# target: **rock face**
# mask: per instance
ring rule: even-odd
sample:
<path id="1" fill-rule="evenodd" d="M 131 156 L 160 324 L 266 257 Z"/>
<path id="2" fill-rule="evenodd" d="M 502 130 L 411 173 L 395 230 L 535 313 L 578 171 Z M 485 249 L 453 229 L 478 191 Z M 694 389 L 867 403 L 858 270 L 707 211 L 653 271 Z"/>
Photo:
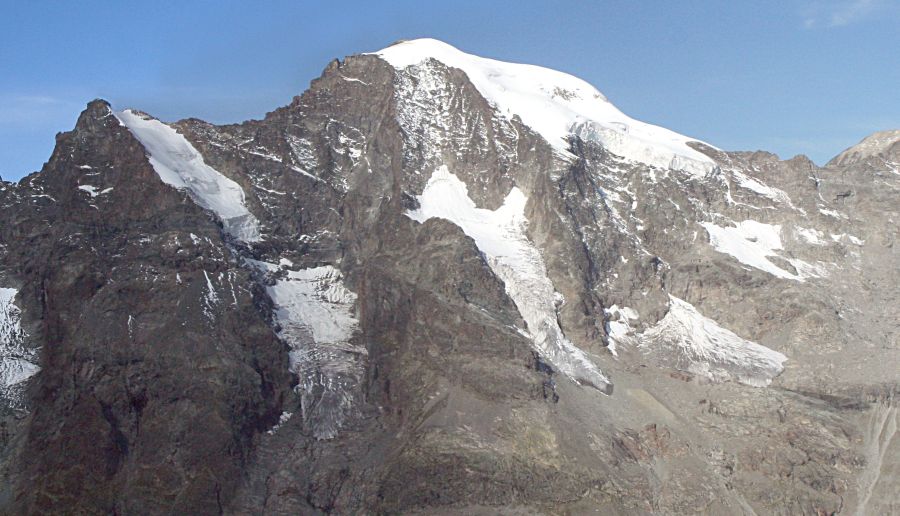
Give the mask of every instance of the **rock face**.
<path id="1" fill-rule="evenodd" d="M 167 125 L 139 111 L 114 112 L 105 101 L 92 101 L 40 172 L 0 187 L 0 501 L 3 512 L 303 514 L 337 513 L 521 514 L 532 513 L 888 514 L 900 507 L 897 391 L 900 385 L 899 258 L 896 246 L 900 216 L 900 134 L 879 132 L 820 168 L 802 156 L 785 161 L 764 152 L 727 152 L 625 116 L 588 84 L 559 72 L 477 58 L 433 40 L 417 40 L 331 63 L 305 93 L 260 120 L 218 127 L 192 118 Z"/>

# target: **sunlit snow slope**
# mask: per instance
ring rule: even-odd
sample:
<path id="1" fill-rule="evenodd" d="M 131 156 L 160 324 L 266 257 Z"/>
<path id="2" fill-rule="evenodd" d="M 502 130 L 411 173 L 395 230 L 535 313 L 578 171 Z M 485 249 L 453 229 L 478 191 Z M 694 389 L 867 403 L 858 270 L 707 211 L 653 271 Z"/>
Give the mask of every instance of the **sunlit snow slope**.
<path id="1" fill-rule="evenodd" d="M 669 312 L 659 323 L 641 335 L 642 345 L 646 353 L 666 352 L 667 360 L 674 359 L 676 367 L 716 381 L 736 380 L 742 383 L 755 386 L 766 386 L 783 371 L 786 356 L 774 350 L 742 338 L 703 315 L 692 305 L 671 295 Z"/>
<path id="2" fill-rule="evenodd" d="M 239 240 L 250 241 L 259 240 L 260 234 L 257 220 L 245 205 L 245 195 L 243 189 L 235 182 L 206 164 L 202 156 L 184 137 L 171 127 L 151 117 L 142 115 L 130 110 L 115 113 L 121 123 L 130 130 L 147 151 L 151 164 L 163 182 L 176 188 L 188 190 L 197 204 L 215 213 L 222 221 L 227 232 Z"/>
<path id="3" fill-rule="evenodd" d="M 445 43 L 431 39 L 417 39 L 396 44 L 375 53 L 399 70 L 434 59 L 450 67 L 461 69 L 483 96 L 508 118 L 517 116 L 558 150 L 567 151 L 566 137 L 575 134 L 586 140 L 595 140 L 613 153 L 631 160 L 659 167 L 676 169 L 698 174 L 709 172 L 715 165 L 713 160 L 687 145 L 692 139 L 664 128 L 634 120 L 621 112 L 590 84 L 571 75 L 538 66 L 503 62 L 467 54 Z"/>
<path id="4" fill-rule="evenodd" d="M 542 357 L 572 379 L 591 385 L 605 392 L 611 392 L 611 383 L 583 352 L 566 338 L 557 320 L 557 303 L 562 301 L 549 278 L 540 252 L 528 239 L 525 233 L 526 220 L 524 210 L 527 199 L 520 189 L 514 187 L 507 196 L 502 206 L 496 210 L 479 209 L 469 196 L 466 185 L 443 165 L 431 176 L 422 195 L 418 197 L 420 208 L 406 213 L 410 218 L 422 223 L 431 218 L 441 218 L 454 223 L 473 239 L 480 251 L 484 253 L 492 270 L 504 282 L 507 293 L 515 303 L 527 324 L 535 348 Z"/>

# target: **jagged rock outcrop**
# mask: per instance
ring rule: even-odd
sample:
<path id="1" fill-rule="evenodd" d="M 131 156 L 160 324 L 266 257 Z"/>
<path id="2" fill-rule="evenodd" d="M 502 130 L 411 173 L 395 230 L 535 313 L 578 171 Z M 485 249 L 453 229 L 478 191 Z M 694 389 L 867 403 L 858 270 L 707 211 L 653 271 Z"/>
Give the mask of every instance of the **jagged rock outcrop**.
<path id="1" fill-rule="evenodd" d="M 876 134 L 821 168 L 802 156 L 784 161 L 764 152 L 727 152 L 625 116 L 584 81 L 550 70 L 477 58 L 434 40 L 418 40 L 332 62 L 304 94 L 259 120 L 221 127 L 193 119 L 166 124 L 138 111 L 114 112 L 105 101 L 92 101 L 40 172 L 0 187 L 0 469 L 4 512 L 304 514 L 331 513 L 647 513 L 772 514 L 888 513 L 896 508 L 900 438 L 896 437 L 900 352 L 898 318 L 900 145 L 890 132 Z"/>

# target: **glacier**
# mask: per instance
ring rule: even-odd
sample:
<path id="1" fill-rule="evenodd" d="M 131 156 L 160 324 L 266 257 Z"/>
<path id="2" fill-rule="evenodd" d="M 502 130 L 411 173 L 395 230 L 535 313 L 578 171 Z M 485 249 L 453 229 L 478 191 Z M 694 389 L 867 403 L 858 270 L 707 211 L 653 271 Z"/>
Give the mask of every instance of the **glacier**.
<path id="1" fill-rule="evenodd" d="M 180 190 L 187 190 L 198 205 L 213 212 L 220 218 L 227 233 L 240 240 L 251 242 L 260 240 L 259 222 L 246 206 L 244 192 L 240 185 L 206 164 L 202 156 L 185 137 L 168 125 L 148 116 L 129 110 L 114 113 L 120 123 L 127 128 L 146 149 L 151 164 L 163 182 Z"/>
<path id="2" fill-rule="evenodd" d="M 476 89 L 508 119 L 518 116 L 522 122 L 544 138 L 558 151 L 567 154 L 568 144 L 567 139 L 572 135 L 597 142 L 613 153 L 630 160 L 666 169 L 682 170 L 694 175 L 706 175 L 716 168 L 716 164 L 711 158 L 689 146 L 687 142 L 698 141 L 667 129 L 633 119 L 620 111 L 601 93 L 587 82 L 568 74 L 539 66 L 504 62 L 467 54 L 446 43 L 437 40 L 424 38 L 398 43 L 374 53 L 400 71 L 432 59 L 465 72 Z"/>
<path id="3" fill-rule="evenodd" d="M 289 260 L 281 260 L 278 265 L 246 258 L 249 265 L 267 276 L 267 292 L 274 305 L 274 314 L 278 327 L 277 335 L 289 346 L 289 369 L 300 378 L 296 390 L 300 394 L 303 420 L 317 439 L 331 439 L 337 435 L 356 405 L 356 394 L 365 374 L 365 363 L 368 355 L 366 347 L 353 342 L 353 337 L 359 330 L 359 322 L 353 313 L 357 295 L 344 286 L 342 273 L 331 265 L 292 270 Z"/>
<path id="4" fill-rule="evenodd" d="M 574 381 L 592 386 L 605 393 L 611 393 L 612 383 L 588 357 L 585 353 L 565 337 L 557 319 L 557 309 L 563 298 L 553 286 L 538 248 L 530 242 L 525 232 L 527 221 L 524 212 L 527 198 L 519 188 L 513 187 L 500 207 L 494 211 L 478 208 L 469 196 L 466 184 L 442 165 L 433 172 L 422 194 L 418 196 L 419 208 L 406 212 L 407 217 L 422 224 L 431 218 L 439 218 L 450 221 L 475 241 L 476 246 L 484 254 L 491 269 L 503 281 L 507 293 L 514 302 L 527 325 L 535 350 L 562 373 Z"/>
<path id="5" fill-rule="evenodd" d="M 36 359 L 34 351 L 26 349 L 23 345 L 26 335 L 21 326 L 21 310 L 13 303 L 18 290 L 11 288 L 0 288 L 0 398 L 4 398 L 17 408 L 22 408 L 22 399 L 20 386 L 39 371 L 40 367 L 34 363 Z"/>
<path id="6" fill-rule="evenodd" d="M 713 320 L 704 316 L 690 303 L 670 295 L 669 311 L 664 318 L 639 336 L 640 347 L 644 353 L 663 357 L 675 367 L 717 382 L 733 380 L 750 386 L 765 387 L 784 370 L 783 364 L 788 358 L 783 354 L 743 338 L 721 326 Z"/>

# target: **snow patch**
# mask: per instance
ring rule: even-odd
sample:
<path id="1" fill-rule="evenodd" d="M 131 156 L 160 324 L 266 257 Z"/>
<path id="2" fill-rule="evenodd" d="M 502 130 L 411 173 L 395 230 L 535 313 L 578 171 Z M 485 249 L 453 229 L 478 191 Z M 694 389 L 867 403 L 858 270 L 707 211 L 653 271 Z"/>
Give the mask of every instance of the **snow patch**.
<path id="1" fill-rule="evenodd" d="M 293 166 L 288 167 L 292 170 L 310 178 L 316 181 L 322 181 L 320 178 L 312 174 L 301 168 L 294 166 Z"/>
<path id="2" fill-rule="evenodd" d="M 269 276 L 267 291 L 274 304 L 274 315 L 279 327 L 278 334 L 289 347 L 290 370 L 300 378 L 297 389 L 301 396 L 303 418 L 318 439 L 334 438 L 356 405 L 356 393 L 364 375 L 367 352 L 365 347 L 351 342 L 360 327 L 353 310 L 358 296 L 344 286 L 341 271 L 329 265 L 292 271 L 286 268 L 292 266 L 290 260 L 281 260 L 280 265 L 252 260 L 246 260 L 251 265 Z"/>
<path id="3" fill-rule="evenodd" d="M 633 342 L 633 329 L 631 326 L 630 321 L 639 319 L 639 314 L 634 309 L 627 307 L 618 307 L 618 305 L 613 305 L 608 308 L 604 309 L 607 319 L 605 327 L 609 340 L 608 350 L 615 356 L 618 356 L 617 349 L 617 344 L 628 344 Z"/>
<path id="4" fill-rule="evenodd" d="M 840 234 L 831 234 L 830 236 L 832 240 L 840 243 L 845 237 L 849 241 L 855 245 L 860 246 L 864 245 L 865 241 L 859 238 L 849 234 L 842 233 Z"/>
<path id="5" fill-rule="evenodd" d="M 824 239 L 824 232 L 814 229 L 809 229 L 800 227 L 796 227 L 795 230 L 798 236 L 804 241 L 813 245 L 824 245 L 827 243 Z"/>
<path id="6" fill-rule="evenodd" d="M 130 110 L 115 113 L 120 122 L 127 127 L 144 147 L 148 154 L 150 162 L 162 181 L 178 189 L 187 190 L 198 205 L 213 212 L 222 220 L 225 230 L 235 238 L 249 242 L 260 240 L 259 222 L 247 208 L 245 202 L 245 193 L 238 183 L 228 178 L 205 163 L 202 156 L 185 137 L 169 126 L 157 120 Z"/>
<path id="7" fill-rule="evenodd" d="M 826 208 L 821 205 L 817 206 L 819 212 L 826 215 L 839 219 L 847 219 L 848 217 L 844 214 L 838 211 Z"/>
<path id="8" fill-rule="evenodd" d="M 571 379 L 590 385 L 606 393 L 611 391 L 612 384 L 584 353 L 565 337 L 557 319 L 557 310 L 562 300 L 547 275 L 546 268 L 539 251 L 528 239 L 525 232 L 527 222 L 524 211 L 527 199 L 520 189 L 513 187 L 501 207 L 494 211 L 478 208 L 468 194 L 467 185 L 442 165 L 431 175 L 422 194 L 418 196 L 419 208 L 405 214 L 421 224 L 431 218 L 445 219 L 459 226 L 465 234 L 472 238 L 495 274 L 504 282 L 506 291 L 527 323 L 534 347 L 542 357 Z"/>
<path id="9" fill-rule="evenodd" d="M 96 197 L 98 194 L 97 188 L 91 185 L 79 185 L 77 188 L 80 190 L 87 192 L 92 198 Z"/>
<path id="10" fill-rule="evenodd" d="M 790 198 L 784 191 L 767 185 L 736 170 L 734 170 L 733 175 L 738 185 L 777 202 L 784 203 L 792 206 Z"/>
<path id="11" fill-rule="evenodd" d="M 821 267 L 793 258 L 782 258 L 796 269 L 796 273 L 790 272 L 776 265 L 769 257 L 779 257 L 777 252 L 783 248 L 780 236 L 781 226 L 762 223 L 752 220 L 737 222 L 735 227 L 721 227 L 709 222 L 700 223 L 708 232 L 711 244 L 715 250 L 729 255 L 746 265 L 769 273 L 780 278 L 802 281 L 811 277 L 821 277 L 826 273 Z"/>
<path id="12" fill-rule="evenodd" d="M 279 163 L 282 163 L 282 159 L 276 155 L 250 150 L 247 151 L 247 153 L 272 161 Z"/>
<path id="13" fill-rule="evenodd" d="M 102 190 L 98 191 L 97 187 L 90 185 L 79 185 L 77 189 L 87 192 L 93 199 L 99 195 L 103 195 L 108 193 L 112 191 L 114 187 L 109 187 Z"/>
<path id="14" fill-rule="evenodd" d="M 585 81 L 561 72 L 537 66 L 503 62 L 467 54 L 445 43 L 431 39 L 418 39 L 397 44 L 375 53 L 400 71 L 432 59 L 465 72 L 478 91 L 508 119 L 518 116 L 527 125 L 543 137 L 558 151 L 567 152 L 568 147 L 567 138 L 573 133 L 586 140 L 596 141 L 613 153 L 631 160 L 658 167 L 682 170 L 701 175 L 708 173 L 715 167 L 715 161 L 687 145 L 692 139 L 664 128 L 638 121 L 622 113 L 597 90 Z"/>
<path id="15" fill-rule="evenodd" d="M 268 435 L 272 435 L 276 433 L 287 421 L 289 421 L 293 414 L 294 413 L 285 411 L 279 416 L 279 422 L 269 430 L 267 432 Z"/>
<path id="16" fill-rule="evenodd" d="M 703 315 L 692 305 L 680 299 L 670 295 L 669 312 L 660 322 L 640 335 L 641 348 L 648 354 L 663 354 L 666 361 L 674 360 L 673 366 L 717 382 L 732 380 L 752 386 L 765 387 L 784 370 L 783 363 L 788 359 L 785 355 L 766 347 L 742 338 Z"/>
<path id="17" fill-rule="evenodd" d="M 344 81 L 360 83 L 366 86 L 369 86 L 369 83 L 366 82 L 357 78 L 349 77 L 341 75 L 341 77 Z"/>
<path id="18" fill-rule="evenodd" d="M 205 277 L 207 290 L 203 298 L 204 303 L 203 310 L 204 314 L 211 323 L 215 321 L 216 306 L 219 304 L 220 299 L 216 290 L 207 272 L 203 271 Z"/>
<path id="19" fill-rule="evenodd" d="M 26 335 L 20 324 L 21 310 L 13 303 L 18 290 L 10 288 L 0 288 L 0 397 L 16 408 L 24 408 L 22 384 L 41 369 L 35 364 L 36 360 L 35 352 L 24 347 Z"/>

